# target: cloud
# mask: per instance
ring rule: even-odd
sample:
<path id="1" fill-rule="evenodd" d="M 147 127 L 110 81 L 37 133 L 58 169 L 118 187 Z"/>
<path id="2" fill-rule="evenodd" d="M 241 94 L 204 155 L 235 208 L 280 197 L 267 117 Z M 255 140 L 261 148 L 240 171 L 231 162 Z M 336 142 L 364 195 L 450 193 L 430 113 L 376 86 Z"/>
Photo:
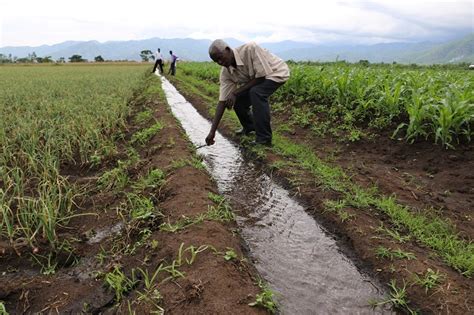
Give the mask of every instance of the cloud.
<path id="1" fill-rule="evenodd" d="M 83 0 L 72 8 L 58 0 L 47 0 L 40 2 L 27 0 L 22 2 L 16 1 L 3 1 L 0 5 L 0 46 L 13 45 L 31 45 L 52 44 L 68 40 L 96 40 L 100 41 L 142 39 L 153 37 L 170 38 L 189 37 L 199 39 L 227 38 L 232 37 L 243 41 L 254 40 L 261 42 L 288 40 L 305 41 L 316 43 L 346 42 L 351 43 L 371 43 L 380 42 L 434 40 L 452 37 L 473 31 L 473 1 L 419 1 L 413 0 L 353 1 L 324 2 L 301 0 L 293 0 L 282 5 L 271 0 L 241 0 L 235 4 L 225 4 L 210 0 L 169 2 L 158 2 L 154 0 L 142 0 L 138 2 Z"/>

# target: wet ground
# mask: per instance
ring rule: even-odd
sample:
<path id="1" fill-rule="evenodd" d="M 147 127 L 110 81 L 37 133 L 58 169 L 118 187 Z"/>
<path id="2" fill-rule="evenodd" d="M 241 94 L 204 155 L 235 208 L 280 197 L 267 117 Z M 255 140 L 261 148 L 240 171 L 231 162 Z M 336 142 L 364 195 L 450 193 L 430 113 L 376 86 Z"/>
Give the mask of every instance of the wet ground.
<path id="1" fill-rule="evenodd" d="M 209 197 L 210 192 L 217 194 L 217 187 L 204 169 L 195 167 L 194 150 L 166 106 L 165 100 L 160 100 L 160 94 L 142 95 L 138 90 L 133 109 L 134 114 L 149 108 L 154 113 L 151 121 L 141 124 L 133 124 L 133 114 L 130 119 L 125 140 L 117 143 L 118 154 L 94 169 L 87 165 L 65 164 L 60 171 L 72 182 L 82 186 L 87 192 L 76 199 L 78 214 L 89 214 L 73 218 L 64 229 L 58 231 L 59 240 L 68 241 L 72 248 L 70 259 L 66 252 L 51 256 L 46 243 L 38 244 L 37 254 L 49 259 L 54 266 L 48 265 L 48 259 L 42 261 L 42 265 L 35 263 L 32 257 L 32 248 L 27 247 L 17 248 L 19 257 L 8 242 L 0 242 L 0 299 L 10 314 L 130 314 L 148 314 L 162 310 L 167 314 L 266 314 L 265 308 L 248 306 L 261 291 L 257 284 L 257 271 L 241 257 L 245 257 L 235 222 L 229 222 L 207 219 L 173 232 L 160 229 L 163 223 L 175 225 L 185 218 L 192 219 L 206 214 L 211 206 L 218 207 Z M 161 169 L 167 177 L 164 186 L 146 188 L 139 194 L 152 200 L 156 217 L 152 220 L 132 220 L 128 214 L 126 193 L 138 193 L 130 184 L 123 189 L 97 190 L 97 180 L 100 175 L 116 166 L 118 160 L 126 161 L 130 137 L 137 131 L 154 123 L 155 119 L 163 124 L 164 128 L 144 146 L 136 146 L 139 161 L 126 169 L 132 184 L 153 169 Z M 160 272 L 147 288 L 143 275 L 138 268 L 152 276 L 160 265 L 173 266 L 175 277 L 169 277 L 169 272 Z M 231 248 L 235 253 L 236 259 L 227 260 L 222 256 Z M 193 262 L 189 264 L 192 248 L 203 250 L 197 253 Z M 159 79 L 148 77 L 147 84 L 160 85 Z M 106 283 L 107 274 L 114 285 L 115 289 Z M 131 285 L 127 287 L 125 279 L 132 279 Z M 176 262 L 181 258 L 181 264 Z"/>
<path id="2" fill-rule="evenodd" d="M 238 221 L 242 236 L 249 247 L 249 253 L 261 275 L 276 292 L 283 312 L 289 314 L 313 314 L 317 312 L 336 314 L 381 312 L 373 309 L 369 306 L 369 300 L 382 300 L 383 291 L 378 283 L 362 272 L 341 252 L 335 239 L 320 226 L 289 193 L 269 177 L 253 163 L 244 159 L 238 147 L 217 133 L 215 146 L 199 148 L 198 153 L 203 156 L 210 172 L 217 182 L 220 192 L 229 198 L 236 207 L 243 210 L 239 215 Z M 196 146 L 201 145 L 210 128 L 210 123 L 199 114 L 176 90 L 167 80 L 163 78 L 163 87 L 172 111 Z"/>
<path id="3" fill-rule="evenodd" d="M 281 132 L 288 140 L 312 149 L 317 156 L 331 165 L 339 166 L 360 186 L 369 188 L 375 185 L 387 196 L 394 195 L 401 204 L 411 207 L 416 211 L 423 209 L 431 209 L 437 215 L 453 223 L 461 238 L 469 241 L 473 239 L 474 183 L 474 144 L 458 144 L 455 150 L 447 150 L 435 145 L 430 141 L 418 141 L 412 144 L 390 138 L 391 134 L 380 134 L 371 139 L 363 140 L 353 143 L 347 143 L 329 136 L 325 137 L 315 136 L 309 128 L 302 128 L 292 124 L 291 119 L 285 110 L 272 116 L 272 124 L 275 130 L 280 126 L 290 126 L 290 130 Z M 388 235 L 377 230 L 381 225 L 395 230 L 387 217 L 371 211 L 350 207 L 344 208 L 351 220 L 342 220 L 337 214 L 322 210 L 326 199 L 337 200 L 339 196 L 336 192 L 324 189 L 316 185 L 312 176 L 294 167 L 276 169 L 267 166 L 288 160 L 268 150 L 262 162 L 267 174 L 272 174 L 293 194 L 303 201 L 306 211 L 340 241 L 352 249 L 347 253 L 356 264 L 376 275 L 384 284 L 396 280 L 397 286 L 405 288 L 410 307 L 429 314 L 463 314 L 472 313 L 474 302 L 474 282 L 451 267 L 431 250 L 413 239 L 403 243 L 396 242 Z M 209 113 L 209 94 L 205 98 L 190 91 L 190 84 L 184 77 L 171 78 L 178 89 L 204 117 L 213 118 Z M 380 246 L 399 249 L 416 254 L 416 260 L 390 260 L 378 258 L 375 249 Z M 417 276 L 422 276 L 429 269 L 439 272 L 444 278 L 439 285 L 429 290 L 414 282 Z M 236 125 L 223 121 L 219 130 L 228 137 L 238 141 L 234 134 Z M 351 253 L 355 253 L 357 259 L 352 259 Z M 339 247 L 344 251 L 346 246 Z M 401 230 L 402 235 L 407 231 Z"/>

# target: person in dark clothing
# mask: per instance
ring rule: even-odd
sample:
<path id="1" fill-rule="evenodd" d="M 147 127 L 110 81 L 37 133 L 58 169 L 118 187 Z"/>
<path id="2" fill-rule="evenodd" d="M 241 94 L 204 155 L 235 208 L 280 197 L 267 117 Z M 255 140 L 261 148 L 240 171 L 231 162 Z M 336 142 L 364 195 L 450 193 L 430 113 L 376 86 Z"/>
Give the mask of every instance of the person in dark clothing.
<path id="1" fill-rule="evenodd" d="M 283 60 L 252 42 L 243 45 L 234 49 L 230 47 L 222 40 L 218 39 L 213 42 L 209 49 L 209 54 L 212 60 L 221 66 L 220 79 L 220 94 L 215 116 L 209 133 L 205 140 L 207 145 L 213 145 L 216 131 L 225 109 L 234 109 L 243 128 L 235 134 L 239 135 L 248 134 L 255 131 L 256 138 L 253 144 L 272 146 L 272 133 L 270 121 L 270 107 L 267 99 L 282 85 L 288 80 L 290 73 L 288 66 Z"/>
<path id="2" fill-rule="evenodd" d="M 170 74 L 174 76 L 176 72 L 176 62 L 178 58 L 176 55 L 175 56 L 171 50 L 170 53 L 170 68 L 168 72 L 168 74 Z"/>
<path id="3" fill-rule="evenodd" d="M 154 67 L 152 73 L 155 73 L 158 66 L 159 66 L 159 73 L 162 74 L 163 74 L 163 57 L 160 51 L 160 49 L 159 47 L 155 53 L 155 62 Z"/>

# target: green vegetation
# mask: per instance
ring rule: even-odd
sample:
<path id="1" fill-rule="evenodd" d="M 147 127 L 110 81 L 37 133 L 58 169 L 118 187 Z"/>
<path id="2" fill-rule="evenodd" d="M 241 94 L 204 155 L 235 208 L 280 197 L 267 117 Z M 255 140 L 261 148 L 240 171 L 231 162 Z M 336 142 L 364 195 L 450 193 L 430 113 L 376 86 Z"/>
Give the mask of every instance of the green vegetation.
<path id="1" fill-rule="evenodd" d="M 231 248 L 227 248 L 227 250 L 224 255 L 224 259 L 227 261 L 234 260 L 238 258 L 237 253 Z"/>
<path id="2" fill-rule="evenodd" d="M 146 128 L 137 132 L 133 135 L 131 140 L 132 144 L 139 143 L 137 144 L 143 145 L 146 143 L 163 128 L 163 126 L 160 122 L 156 122 L 155 124 L 148 128 Z"/>
<path id="3" fill-rule="evenodd" d="M 449 71 L 425 67 L 413 69 L 396 65 L 374 66 L 368 67 L 364 64 L 352 65 L 344 62 L 323 64 L 311 63 L 291 63 L 291 79 L 273 95 L 274 104 L 284 104 L 282 108 L 273 108 L 277 111 L 280 109 L 290 113 L 292 122 L 301 126 L 314 128 L 318 134 L 332 134 L 347 140 L 355 141 L 371 130 L 382 130 L 398 126 L 391 131 L 396 135 L 401 135 L 411 142 L 420 137 L 430 139 L 446 147 L 453 147 L 460 141 L 470 141 L 474 133 L 473 125 L 474 119 L 474 75 L 468 71 Z M 199 93 L 216 97 L 219 71 L 219 67 L 212 63 L 187 63 L 182 66 L 184 74 L 209 82 L 204 91 L 202 86 Z"/>
<path id="4" fill-rule="evenodd" d="M 142 191 L 149 188 L 154 188 L 152 189 L 161 188 L 165 183 L 165 175 L 163 171 L 159 169 L 152 169 L 144 176 L 138 179 L 138 181 L 134 184 L 132 186 L 135 190 Z"/>
<path id="5" fill-rule="evenodd" d="M 415 279 L 414 283 L 420 285 L 424 287 L 426 292 L 431 289 L 437 286 L 444 281 L 445 277 L 445 275 L 439 273 L 439 271 L 434 271 L 430 268 L 428 268 L 425 274 L 421 276 L 417 275 L 415 275 Z"/>
<path id="6" fill-rule="evenodd" d="M 305 111 L 314 111 L 314 116 L 327 123 L 328 129 L 337 128 L 330 132 L 336 135 L 342 131 L 349 131 L 354 141 L 366 133 L 359 125 L 370 126 L 369 130 L 388 128 L 396 122 L 402 124 L 415 119 L 406 109 L 412 106 L 428 107 L 435 115 L 419 120 L 422 129 L 412 129 L 449 147 L 463 137 L 470 141 L 472 133 L 474 89 L 474 76 L 467 71 L 442 71 L 438 69 L 423 68 L 415 70 L 406 67 L 390 66 L 378 66 L 370 67 L 340 63 L 318 64 L 292 64 L 292 77 L 274 96 L 273 107 L 289 113 L 293 107 L 306 106 Z M 394 196 L 384 196 L 374 187 L 364 188 L 358 185 L 341 169 L 321 160 L 308 146 L 296 143 L 286 138 L 277 127 L 273 140 L 274 145 L 272 151 L 285 160 L 284 165 L 291 165 L 291 172 L 303 172 L 312 176 L 315 184 L 323 189 L 332 190 L 340 195 L 339 199 L 326 201 L 327 210 L 336 211 L 342 221 L 350 220 L 353 216 L 344 209 L 350 207 L 383 214 L 387 216 L 395 230 L 389 230 L 394 238 L 399 241 L 410 238 L 415 239 L 429 247 L 449 265 L 468 277 L 474 275 L 474 243 L 459 237 L 455 228 L 448 222 L 438 217 L 432 209 L 416 210 L 398 203 Z M 188 90 L 194 91 L 206 100 L 216 101 L 217 94 L 219 66 L 209 63 L 184 63 L 182 67 L 182 74 L 178 74 L 176 78 Z M 449 127 L 446 131 L 434 121 L 446 121 L 435 117 L 443 110 L 432 110 L 441 108 L 447 104 L 456 108 L 456 113 L 449 119 L 464 123 L 453 129 Z M 237 123 L 233 115 L 224 115 L 224 121 L 235 127 Z M 396 230 L 403 229 L 408 234 L 404 237 L 396 234 Z M 208 95 L 203 91 L 203 85 L 209 86 L 207 91 L 215 91 Z M 410 130 L 406 136 L 410 139 L 416 138 Z M 296 189 L 299 184 L 299 178 L 292 182 Z M 328 131 L 318 130 L 321 136 Z M 319 120 L 313 120 L 312 124 L 317 125 Z M 213 111 L 210 106 L 209 111 L 212 116 Z M 268 148 L 259 155 L 263 156 Z M 277 166 L 283 165 L 273 162 Z M 292 126 L 283 126 L 287 129 Z"/>
<path id="7" fill-rule="evenodd" d="M 209 206 L 207 212 L 196 216 L 197 217 L 192 218 L 184 216 L 179 220 L 173 224 L 168 222 L 162 223 L 159 230 L 174 233 L 186 228 L 192 225 L 201 223 L 205 220 L 209 220 L 225 222 L 233 221 L 235 217 L 229 204 L 225 197 L 209 192 L 208 196 L 210 200 L 217 204 L 214 206 Z"/>
<path id="8" fill-rule="evenodd" d="M 407 235 L 406 236 L 402 236 L 399 231 L 390 229 L 386 227 L 385 228 L 383 224 L 375 230 L 378 232 L 381 232 L 389 236 L 395 240 L 400 243 L 404 243 L 410 239 L 411 237 Z"/>
<path id="9" fill-rule="evenodd" d="M 380 246 L 376 249 L 376 255 L 381 258 L 387 258 L 391 260 L 398 259 L 407 259 L 409 260 L 416 259 L 416 257 L 413 253 L 409 252 L 405 252 L 399 248 L 398 248 L 394 250 Z"/>
<path id="10" fill-rule="evenodd" d="M 249 306 L 257 306 L 265 308 L 266 310 L 272 314 L 276 313 L 278 309 L 278 305 L 274 300 L 274 294 L 272 290 L 260 279 L 257 282 L 257 283 L 261 290 L 261 293 L 257 294 L 254 302 L 249 303 Z"/>
<path id="11" fill-rule="evenodd" d="M 115 134 L 120 134 L 125 125 L 130 110 L 127 103 L 142 77 L 144 70 L 144 66 L 122 65 L 93 66 L 89 65 L 69 65 L 65 66 L 43 66 L 33 67 L 3 66 L 0 76 L 0 174 L 0 237 L 7 240 L 13 245 L 19 241 L 26 241 L 32 248 L 38 239 L 46 239 L 53 249 L 57 246 L 58 238 L 56 231 L 59 226 L 67 224 L 68 219 L 74 214 L 74 199 L 80 192 L 61 175 L 61 166 L 66 165 L 97 165 L 102 159 L 110 157 L 114 153 L 113 138 Z M 104 176 L 100 182 L 106 187 L 121 186 L 125 185 L 125 175 L 120 167 L 116 170 Z"/>
<path id="12" fill-rule="evenodd" d="M 116 265 L 112 271 L 105 274 L 104 280 L 106 285 L 114 291 L 115 295 L 115 301 L 119 303 L 122 299 L 124 294 L 130 291 L 135 285 L 137 281 L 133 272 L 131 278 L 129 278 L 122 272 L 118 266 Z"/>
<path id="13" fill-rule="evenodd" d="M 390 289 L 390 296 L 386 299 L 382 301 L 370 301 L 370 304 L 374 307 L 381 305 L 387 304 L 391 304 L 392 306 L 405 312 L 412 315 L 418 314 L 417 311 L 411 309 L 408 305 L 409 302 L 407 298 L 406 286 L 405 282 L 402 288 L 397 287 L 397 284 L 395 280 L 392 280 L 389 285 Z"/>
<path id="14" fill-rule="evenodd" d="M 0 315 L 8 315 L 9 313 L 7 311 L 3 301 L 0 301 Z"/>

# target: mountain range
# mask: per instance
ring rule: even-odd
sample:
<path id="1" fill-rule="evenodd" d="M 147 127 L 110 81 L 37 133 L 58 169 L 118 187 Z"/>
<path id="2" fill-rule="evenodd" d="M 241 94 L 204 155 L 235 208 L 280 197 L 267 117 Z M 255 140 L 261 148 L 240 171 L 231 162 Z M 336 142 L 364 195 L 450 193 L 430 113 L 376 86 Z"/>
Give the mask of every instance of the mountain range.
<path id="1" fill-rule="evenodd" d="M 273 43 L 260 43 L 260 45 L 286 60 L 303 61 L 301 60 L 324 61 L 345 60 L 351 62 L 356 62 L 360 60 L 367 60 L 371 62 L 389 62 L 427 64 L 457 63 L 461 62 L 474 63 L 474 32 L 464 37 L 446 42 L 438 43 L 430 42 L 408 43 L 386 43 L 371 45 L 324 45 L 292 41 L 285 41 Z M 173 50 L 178 57 L 183 60 L 204 61 L 209 61 L 208 50 L 211 40 L 203 39 L 178 38 L 174 39 L 151 38 L 142 40 L 118 41 L 110 41 L 102 43 L 97 41 L 68 41 L 53 45 L 45 45 L 33 47 L 28 46 L 12 47 L 14 46 L 0 47 L 0 54 L 14 56 L 19 58 L 24 57 L 34 52 L 39 57 L 51 56 L 54 60 L 63 57 L 67 60 L 70 56 L 77 54 L 88 60 L 92 60 L 100 54 L 105 60 L 141 60 L 140 52 L 147 49 L 153 51 L 160 47 L 165 57 L 169 56 L 169 50 Z M 244 43 L 234 39 L 225 39 L 230 46 L 235 47 Z"/>

